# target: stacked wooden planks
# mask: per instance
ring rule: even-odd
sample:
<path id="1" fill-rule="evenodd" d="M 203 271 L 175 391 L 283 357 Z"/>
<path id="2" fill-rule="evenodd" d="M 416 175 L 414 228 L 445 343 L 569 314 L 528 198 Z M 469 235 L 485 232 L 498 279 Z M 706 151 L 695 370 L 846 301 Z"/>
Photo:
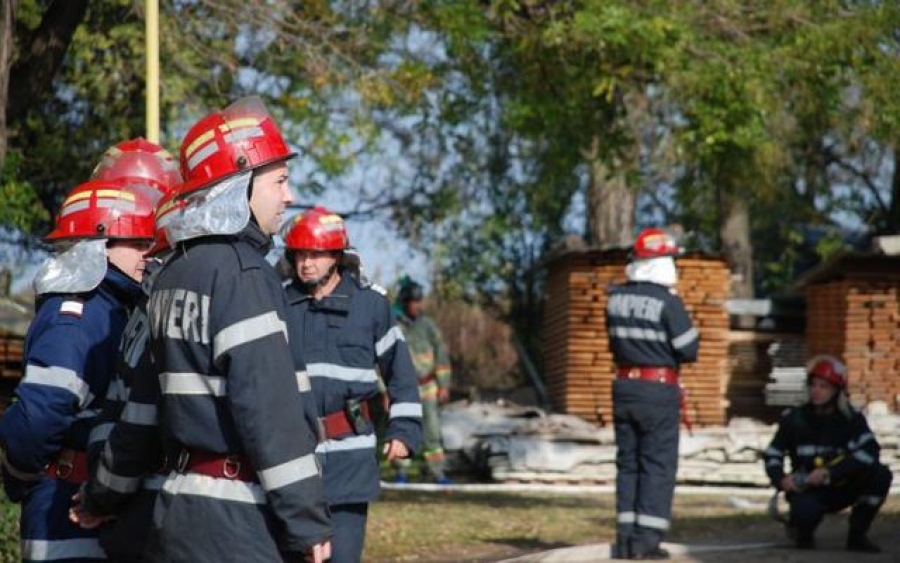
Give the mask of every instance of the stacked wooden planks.
<path id="1" fill-rule="evenodd" d="M 557 410 L 606 426 L 612 424 L 612 407 L 611 386 L 614 370 L 605 324 L 605 311 L 608 285 L 625 282 L 624 268 L 627 261 L 627 252 L 620 250 L 569 252 L 548 264 L 543 315 L 543 349 L 544 371 L 549 392 Z M 701 335 L 700 360 L 695 364 L 683 368 L 682 377 L 687 393 L 687 413 L 696 425 L 721 425 L 726 421 L 724 391 L 726 383 L 728 344 L 728 317 L 725 307 L 729 285 L 729 270 L 722 259 L 698 255 L 678 259 L 680 282 L 677 289 Z"/>
<path id="2" fill-rule="evenodd" d="M 807 287 L 807 296 L 809 300 L 807 338 L 810 354 L 835 354 L 844 359 L 847 365 L 851 402 L 861 406 L 873 401 L 883 401 L 893 409 L 897 406 L 895 399 L 900 392 L 897 374 L 900 369 L 900 278 L 886 276 L 880 280 L 867 276 L 856 277 L 851 275 L 844 279 Z"/>
<path id="3" fill-rule="evenodd" d="M 24 342 L 22 338 L 17 336 L 0 335 L 0 378 L 10 378 L 17 379 L 21 377 L 24 346 Z"/>

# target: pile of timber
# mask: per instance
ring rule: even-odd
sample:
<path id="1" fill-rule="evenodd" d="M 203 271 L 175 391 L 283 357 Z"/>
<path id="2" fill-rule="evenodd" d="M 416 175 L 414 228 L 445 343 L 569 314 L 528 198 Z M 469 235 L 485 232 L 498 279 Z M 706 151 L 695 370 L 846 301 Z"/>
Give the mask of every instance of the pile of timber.
<path id="1" fill-rule="evenodd" d="M 22 365 L 24 349 L 24 339 L 18 336 L 0 334 L 0 378 L 8 378 L 19 379 L 22 374 Z"/>
<path id="2" fill-rule="evenodd" d="M 847 364 L 851 401 L 855 404 L 864 404 L 874 401 L 882 401 L 895 410 L 900 392 L 900 380 L 896 377 L 900 366 L 900 281 L 894 279 L 852 278 L 808 286 L 807 291 L 808 307 L 807 340 L 810 355 L 829 353 L 843 357 Z"/>
<path id="3" fill-rule="evenodd" d="M 805 366 L 807 355 L 805 341 L 798 339 L 774 341 L 769 348 L 768 353 L 772 360 L 772 369 L 769 375 L 769 381 L 765 387 L 765 400 L 767 405 L 774 406 L 788 406 L 799 405 L 807 399 Z"/>
<path id="4" fill-rule="evenodd" d="M 613 484 L 616 476 L 614 432 L 569 415 L 549 415 L 537 408 L 481 403 L 454 403 L 443 408 L 442 415 L 444 445 L 451 459 L 456 461 L 455 471 L 474 471 L 495 481 L 509 483 L 581 484 Z M 678 482 L 683 484 L 767 487 L 769 483 L 763 467 L 762 455 L 777 427 L 741 418 L 732 420 L 726 427 L 708 427 L 694 431 L 692 435 L 682 432 L 679 453 Z M 900 469 L 900 416 L 891 414 L 884 403 L 873 403 L 866 408 L 868 420 L 882 447 L 881 461 L 897 473 Z"/>
<path id="5" fill-rule="evenodd" d="M 609 285 L 624 283 L 627 253 L 620 250 L 570 252 L 547 264 L 542 332 L 544 372 L 548 390 L 556 410 L 605 426 L 612 424 L 612 407 L 611 386 L 614 370 L 605 324 L 605 309 Z M 677 289 L 700 333 L 700 355 L 698 363 L 683 367 L 682 380 L 687 392 L 688 414 L 697 426 L 722 425 L 725 419 L 728 352 L 728 315 L 724 305 L 729 293 L 730 270 L 722 259 L 693 254 L 678 260 L 680 279 Z"/>

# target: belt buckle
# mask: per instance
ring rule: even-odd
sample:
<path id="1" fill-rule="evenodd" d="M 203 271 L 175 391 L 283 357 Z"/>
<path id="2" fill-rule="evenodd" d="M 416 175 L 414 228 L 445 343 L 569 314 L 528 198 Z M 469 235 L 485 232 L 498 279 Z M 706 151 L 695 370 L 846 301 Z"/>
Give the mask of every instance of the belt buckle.
<path id="1" fill-rule="evenodd" d="M 57 461 L 56 466 L 56 474 L 58 478 L 63 479 L 70 477 L 74 469 L 74 454 L 72 453 L 63 451 Z"/>
<path id="2" fill-rule="evenodd" d="M 237 456 L 232 455 L 228 455 L 223 462 L 223 476 L 232 480 L 237 478 L 241 469 L 241 462 L 237 458 Z"/>
<path id="3" fill-rule="evenodd" d="M 628 378 L 633 380 L 636 379 L 640 379 L 641 373 L 640 375 L 640 370 L 637 368 L 631 368 L 628 373 Z"/>
<path id="4" fill-rule="evenodd" d="M 178 455 L 177 464 L 176 468 L 179 473 L 185 473 L 190 459 L 190 452 L 186 449 L 182 449 Z"/>

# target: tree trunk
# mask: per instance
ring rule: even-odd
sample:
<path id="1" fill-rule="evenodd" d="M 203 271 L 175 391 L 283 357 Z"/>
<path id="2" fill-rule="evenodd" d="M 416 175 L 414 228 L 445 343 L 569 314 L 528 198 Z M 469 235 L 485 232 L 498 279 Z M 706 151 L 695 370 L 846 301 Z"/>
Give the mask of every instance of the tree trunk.
<path id="1" fill-rule="evenodd" d="M 14 29 L 19 0 L 2 0 L 0 4 L 0 178 L 3 178 L 2 172 L 4 168 L 8 142 L 8 132 L 5 108 L 7 107 L 9 86 L 13 52 L 13 42 Z"/>
<path id="2" fill-rule="evenodd" d="M 886 234 L 896 234 L 900 233 L 900 162 L 898 162 L 899 155 L 896 146 L 892 149 L 893 170 L 891 181 L 891 199 L 889 205 L 888 217 L 886 218 L 885 225 Z"/>
<path id="3" fill-rule="evenodd" d="M 589 246 L 608 248 L 626 246 L 630 245 L 633 241 L 635 199 L 634 192 L 627 183 L 625 167 L 614 161 L 611 167 L 599 156 L 599 138 L 593 137 L 588 162 L 590 173 L 586 202 L 586 239 Z"/>
<path id="4" fill-rule="evenodd" d="M 750 219 L 747 201 L 740 197 L 732 194 L 720 194 L 720 223 L 719 232 L 723 251 L 732 273 L 731 294 L 734 298 L 754 298 L 753 255 L 752 244 L 750 238 Z"/>

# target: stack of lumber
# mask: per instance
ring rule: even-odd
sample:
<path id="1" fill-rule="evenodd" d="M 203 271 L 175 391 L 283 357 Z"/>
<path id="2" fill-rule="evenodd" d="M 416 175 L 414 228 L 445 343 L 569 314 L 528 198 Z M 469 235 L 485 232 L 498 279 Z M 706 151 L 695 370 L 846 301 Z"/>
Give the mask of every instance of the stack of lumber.
<path id="1" fill-rule="evenodd" d="M 807 294 L 809 300 L 807 338 L 810 355 L 828 353 L 840 355 L 847 363 L 851 403 L 863 405 L 873 401 L 883 401 L 892 408 L 896 408 L 896 398 L 900 392 L 900 381 L 896 377 L 900 364 L 900 282 L 896 279 L 877 280 L 870 277 L 851 278 L 807 287 Z"/>
<path id="2" fill-rule="evenodd" d="M 729 319 L 725 304 L 730 294 L 730 272 L 723 259 L 694 256 L 678 259 L 679 277 L 678 291 L 700 335 L 700 351 L 697 363 L 682 366 L 681 379 L 686 391 L 687 412 L 691 420 L 699 426 L 716 426 L 725 424 L 725 415 L 728 404 L 724 394 L 730 383 L 728 367 L 729 337 Z"/>
<path id="3" fill-rule="evenodd" d="M 547 387 L 554 405 L 559 412 L 576 415 L 587 421 L 607 425 L 612 424 L 612 407 L 611 386 L 614 370 L 605 324 L 605 310 L 609 285 L 624 283 L 627 253 L 621 250 L 599 251 L 570 252 L 548 264 L 542 325 L 544 371 Z M 677 288 L 700 334 L 700 361 L 682 369 L 682 379 L 687 391 L 687 413 L 698 426 L 724 424 L 728 344 L 728 316 L 724 306 L 729 292 L 729 272 L 723 259 L 690 255 L 678 261 L 681 280 Z"/>
<path id="4" fill-rule="evenodd" d="M 732 330 L 730 334 L 729 359 L 729 381 L 726 391 L 726 397 L 729 401 L 728 418 L 743 417 L 759 420 L 775 421 L 780 410 L 769 406 L 785 404 L 778 400 L 781 389 L 778 379 L 785 366 L 802 366 L 805 358 L 805 348 L 802 334 L 768 332 L 757 330 Z M 770 395 L 773 391 L 773 383 L 778 389 L 774 391 L 776 402 L 769 402 Z"/>
<path id="5" fill-rule="evenodd" d="M 0 378 L 12 378 L 17 379 L 21 377 L 22 373 L 22 365 L 24 346 L 24 342 L 21 337 L 0 335 Z"/>
<path id="6" fill-rule="evenodd" d="M 610 428 L 601 428 L 572 415 L 549 415 L 537 408 L 481 403 L 466 404 L 458 402 L 443 407 L 441 416 L 444 444 L 450 459 L 455 460 L 454 472 L 472 471 L 491 477 L 494 481 L 512 483 L 576 484 L 612 484 L 616 476 L 614 431 Z M 737 417 L 726 426 L 701 428 L 690 434 L 683 432 L 680 438 L 678 483 L 701 485 L 732 485 L 762 487 L 769 486 L 763 463 L 763 453 L 772 439 L 777 426 Z M 865 411 L 870 425 L 881 446 L 881 461 L 896 474 L 900 471 L 900 416 L 891 414 L 883 402 L 869 404 Z"/>

